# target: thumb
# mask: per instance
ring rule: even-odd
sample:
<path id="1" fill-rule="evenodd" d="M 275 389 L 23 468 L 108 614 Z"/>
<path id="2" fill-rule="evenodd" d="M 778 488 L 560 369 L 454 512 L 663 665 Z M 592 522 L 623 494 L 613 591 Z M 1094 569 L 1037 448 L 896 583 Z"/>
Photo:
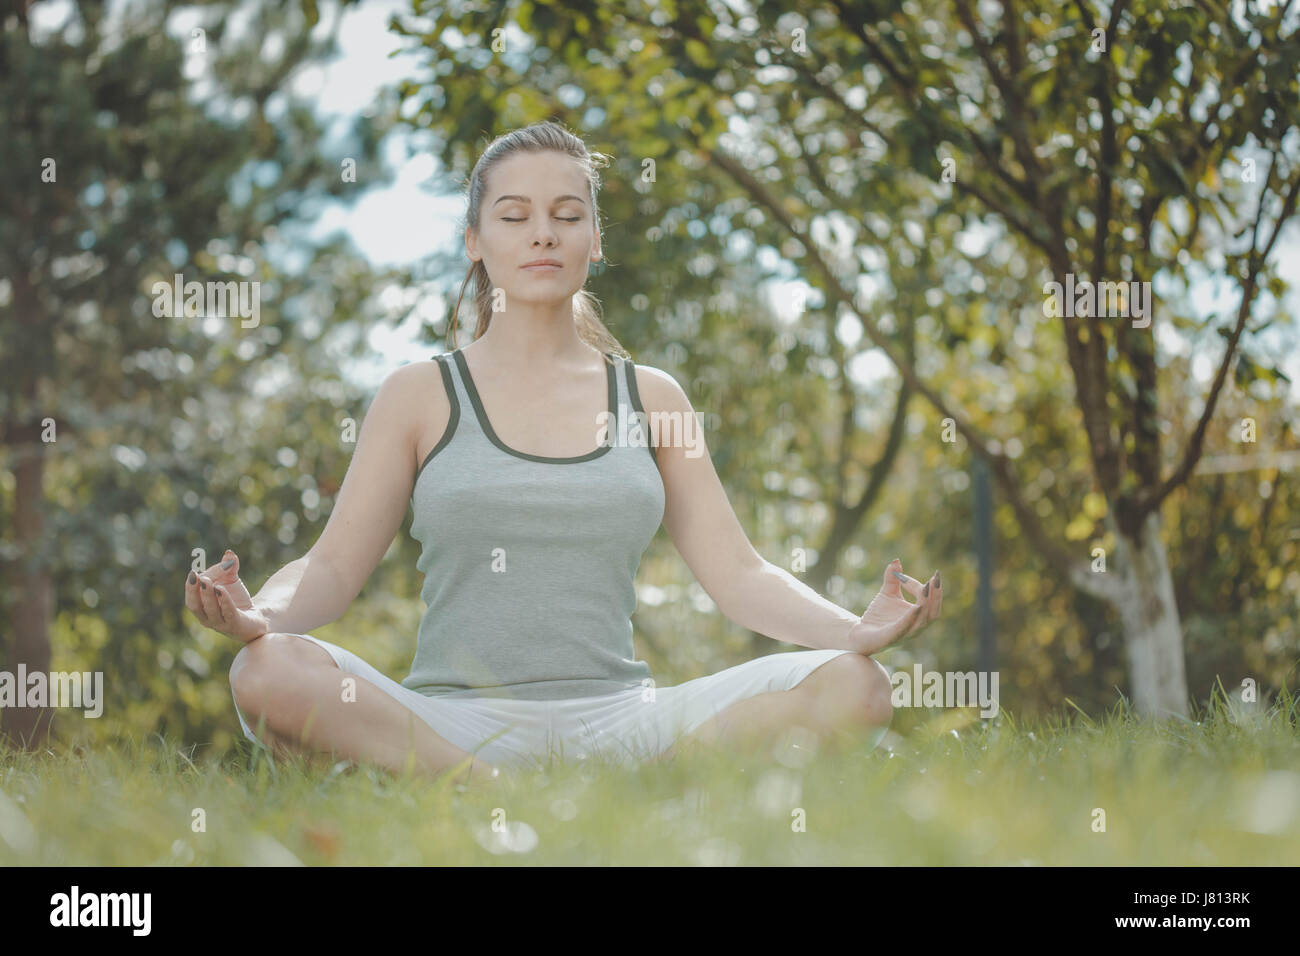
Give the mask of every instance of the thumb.
<path id="1" fill-rule="evenodd" d="M 900 580 L 897 575 L 901 572 L 901 561 L 896 557 L 887 567 L 883 576 L 883 585 L 882 589 L 885 595 L 893 597 L 897 597 L 901 596 Z"/>
<path id="2" fill-rule="evenodd" d="M 233 582 L 238 578 L 239 568 L 238 558 L 233 551 L 227 549 L 213 573 L 214 579 L 224 582 Z"/>

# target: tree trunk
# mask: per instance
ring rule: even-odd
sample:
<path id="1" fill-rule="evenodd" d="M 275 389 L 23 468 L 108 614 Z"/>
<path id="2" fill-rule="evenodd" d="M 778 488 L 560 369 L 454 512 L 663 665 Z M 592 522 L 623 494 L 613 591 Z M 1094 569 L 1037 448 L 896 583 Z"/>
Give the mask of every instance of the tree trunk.
<path id="1" fill-rule="evenodd" d="M 14 585 L 11 645 L 8 650 L 6 668 L 17 682 L 19 664 L 24 665 L 27 674 L 49 672 L 51 660 L 49 634 L 52 603 L 52 580 L 45 558 L 42 538 L 44 513 L 43 508 L 44 446 L 39 437 L 39 424 L 21 428 L 17 451 L 18 463 L 15 468 L 15 528 L 17 535 L 18 555 L 8 566 L 6 577 Z M 0 708 L 0 735 L 8 737 L 10 743 L 34 750 L 44 745 L 49 732 L 52 712 L 48 707 L 17 706 Z M 26 687 L 16 686 L 21 701 L 25 700 Z"/>
<path id="2" fill-rule="evenodd" d="M 20 703 L 26 702 L 26 686 L 17 686 L 19 664 L 29 674 L 49 671 L 51 660 L 50 633 L 53 587 L 44 538 L 44 476 L 47 446 L 42 440 L 40 374 L 52 354 L 48 323 L 38 307 L 35 290 L 25 273 L 19 272 L 13 279 L 15 316 L 26 327 L 32 355 L 18 385 L 13 419 L 6 422 L 5 440 L 13 457 L 16 556 L 4 566 L 4 583 L 14 589 L 2 602 L 12 609 L 12 632 L 6 656 L 6 668 L 13 676 Z M 0 739 L 35 750 L 45 744 L 53 712 L 49 708 L 17 706 L 0 708 Z"/>
<path id="3" fill-rule="evenodd" d="M 1133 706 L 1140 715 L 1161 718 L 1173 715 L 1187 717 L 1189 713 L 1187 684 L 1181 624 L 1163 538 L 1161 517 L 1157 510 L 1148 514 L 1136 539 L 1119 533 L 1115 559 L 1128 578 L 1120 596 L 1113 602 L 1120 615 L 1127 655 Z"/>

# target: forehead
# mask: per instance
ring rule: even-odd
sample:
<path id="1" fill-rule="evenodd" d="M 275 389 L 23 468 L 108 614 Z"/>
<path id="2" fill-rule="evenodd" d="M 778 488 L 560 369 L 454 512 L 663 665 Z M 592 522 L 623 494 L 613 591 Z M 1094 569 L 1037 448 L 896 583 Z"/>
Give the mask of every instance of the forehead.
<path id="1" fill-rule="evenodd" d="M 487 196 L 489 204 L 502 194 L 513 194 L 527 197 L 536 202 L 549 202 L 559 196 L 569 194 L 586 198 L 589 192 L 588 180 L 576 158 L 550 150 L 537 152 L 519 152 L 496 164 L 487 177 Z"/>

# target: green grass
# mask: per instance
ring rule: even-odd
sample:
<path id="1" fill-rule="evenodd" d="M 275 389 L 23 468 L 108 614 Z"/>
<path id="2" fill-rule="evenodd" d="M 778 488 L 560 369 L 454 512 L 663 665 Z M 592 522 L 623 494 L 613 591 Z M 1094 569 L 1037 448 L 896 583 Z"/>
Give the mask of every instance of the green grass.
<path id="1" fill-rule="evenodd" d="M 570 763 L 478 787 L 320 761 L 276 761 L 251 748 L 224 762 L 195 763 L 194 752 L 155 738 L 92 751 L 0 753 L 0 865 L 456 864 L 813 865 L 905 864 L 1048 865 L 1293 865 L 1300 855 L 1300 700 L 1285 691 L 1269 707 L 1247 710 L 1217 694 L 1193 720 L 1154 724 L 1136 719 L 1122 700 L 1100 719 L 1073 710 L 1030 724 L 1005 713 L 983 723 L 970 711 L 897 710 L 890 734 L 876 751 L 817 755 L 789 736 L 764 760 L 686 753 L 674 762 L 622 770 Z M 1105 810 L 1105 832 L 1094 832 L 1094 808 Z M 206 832 L 191 829 L 197 807 L 205 812 Z M 807 823 L 803 833 L 793 829 L 798 809 Z"/>

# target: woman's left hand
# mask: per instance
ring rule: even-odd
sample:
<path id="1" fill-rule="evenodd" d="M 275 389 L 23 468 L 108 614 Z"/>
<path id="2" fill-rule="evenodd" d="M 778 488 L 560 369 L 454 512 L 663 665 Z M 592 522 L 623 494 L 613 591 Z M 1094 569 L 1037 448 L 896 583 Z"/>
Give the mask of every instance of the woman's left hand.
<path id="1" fill-rule="evenodd" d="M 886 568 L 882 587 L 872 600 L 862 618 L 850 631 L 848 637 L 848 649 L 864 655 L 873 654 L 906 637 L 914 634 L 939 615 L 942 599 L 939 571 L 925 584 L 901 572 L 901 562 L 896 559 Z M 914 605 L 902 596 L 903 585 L 918 599 Z"/>

